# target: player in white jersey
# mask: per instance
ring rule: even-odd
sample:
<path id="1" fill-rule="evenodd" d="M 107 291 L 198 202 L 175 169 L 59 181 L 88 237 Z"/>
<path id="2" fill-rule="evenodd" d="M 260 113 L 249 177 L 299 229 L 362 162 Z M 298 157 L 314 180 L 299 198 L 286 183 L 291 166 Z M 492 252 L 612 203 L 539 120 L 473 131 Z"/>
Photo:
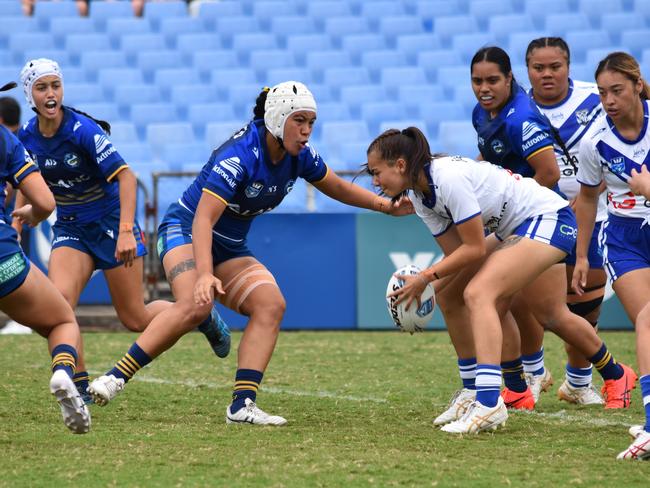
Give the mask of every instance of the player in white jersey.
<path id="1" fill-rule="evenodd" d="M 618 455 L 618 459 L 650 459 L 650 225 L 650 203 L 645 195 L 636 195 L 630 190 L 630 176 L 650 162 L 650 132 L 648 128 L 650 109 L 650 86 L 643 80 L 637 61 L 627 53 L 615 52 L 605 57 L 599 64 L 595 74 L 601 101 L 607 116 L 597 121 L 581 142 L 579 157 L 581 163 L 577 178 L 582 186 L 575 206 L 579 228 L 576 250 L 577 258 L 572 283 L 574 290 L 579 294 L 584 291 L 589 264 L 587 256 L 588 244 L 596 217 L 600 185 L 604 181 L 607 188 L 609 218 L 600 233 L 606 269 L 614 288 L 636 330 L 638 367 L 646 418 L 645 426 L 629 429 L 635 438 L 630 446 Z M 627 386 L 627 396 L 633 387 L 633 383 Z"/>
<path id="2" fill-rule="evenodd" d="M 574 80 L 569 77 L 570 55 L 569 45 L 560 37 L 544 37 L 530 41 L 526 53 L 526 62 L 531 87 L 530 94 L 543 114 L 548 118 L 555 133 L 555 155 L 560 172 L 559 189 L 573 205 L 580 186 L 576 179 L 579 163 L 578 153 L 580 141 L 596 119 L 603 115 L 596 84 Z M 581 297 L 569 290 L 566 300 L 571 311 L 585 318 L 596 328 L 605 290 L 606 279 L 601 252 L 598 243 L 598 232 L 607 215 L 604 191 L 600 198 L 596 223 L 589 250 L 589 268 L 586 291 Z M 566 379 L 558 390 L 558 397 L 571 403 L 586 404 L 602 404 L 603 400 L 593 386 L 591 364 L 576 351 L 567 345 L 568 362 L 566 366 Z M 550 374 L 546 368 L 538 368 L 534 361 L 526 361 L 526 358 L 538 359 L 543 365 L 543 329 L 533 321 L 519 322 L 520 328 L 527 327 L 521 335 L 521 347 L 527 377 L 535 396 L 550 386 Z M 576 253 L 571 253 L 565 261 L 567 280 L 570 284 Z"/>
<path id="3" fill-rule="evenodd" d="M 442 260 L 412 277 L 403 277 L 405 285 L 393 294 L 410 306 L 419 299 L 427 283 L 453 275 L 486 258 L 464 289 L 463 296 L 469 315 L 477 359 L 476 399 L 460 418 L 444 426 L 443 431 L 455 433 L 472 433 L 495 428 L 504 423 L 508 416 L 504 400 L 500 395 L 502 336 L 501 318 L 507 313 L 511 299 L 516 293 L 537 294 L 546 287 L 545 272 L 572 251 L 577 233 L 575 217 L 566 200 L 534 181 L 487 162 L 477 162 L 466 158 L 432 156 L 426 138 L 418 128 L 410 127 L 402 131 L 391 129 L 376 138 L 369 146 L 367 168 L 377 186 L 388 196 L 397 198 L 409 189 L 415 211 L 427 225 L 445 254 Z M 617 385 L 628 380 L 632 370 L 616 363 L 587 320 L 568 311 L 563 293 L 549 293 L 531 305 L 531 310 L 542 324 L 576 347 L 598 367 L 610 392 Z M 486 230 L 503 241 L 495 251 L 488 254 L 485 234 Z M 609 407 L 625 401 L 612 395 L 608 399 Z"/>

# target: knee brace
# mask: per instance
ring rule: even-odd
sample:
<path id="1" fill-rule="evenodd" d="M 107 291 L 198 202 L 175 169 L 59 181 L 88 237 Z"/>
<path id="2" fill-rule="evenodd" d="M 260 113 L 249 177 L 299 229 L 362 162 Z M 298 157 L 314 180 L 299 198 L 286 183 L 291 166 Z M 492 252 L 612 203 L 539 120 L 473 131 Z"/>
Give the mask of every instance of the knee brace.
<path id="1" fill-rule="evenodd" d="M 220 302 L 229 308 L 239 313 L 241 305 L 253 290 L 262 285 L 272 285 L 277 287 L 277 284 L 272 274 L 261 264 L 254 264 L 241 271 L 232 278 L 224 287 L 225 294 L 219 298 Z"/>

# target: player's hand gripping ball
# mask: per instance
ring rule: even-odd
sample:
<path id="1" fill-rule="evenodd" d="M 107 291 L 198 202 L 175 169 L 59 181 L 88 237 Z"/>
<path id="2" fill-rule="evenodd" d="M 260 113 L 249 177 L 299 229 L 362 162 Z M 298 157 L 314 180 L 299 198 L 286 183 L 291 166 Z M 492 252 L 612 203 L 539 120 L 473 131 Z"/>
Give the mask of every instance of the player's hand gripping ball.
<path id="1" fill-rule="evenodd" d="M 408 332 L 412 334 L 415 332 L 421 332 L 427 325 L 433 316 L 435 304 L 435 292 L 432 284 L 428 283 L 420 298 L 420 306 L 414 301 L 406 311 L 406 301 L 396 304 L 398 297 L 389 295 L 403 287 L 404 281 L 392 275 L 388 283 L 386 293 L 386 297 L 388 309 L 390 315 L 397 328 L 404 332 Z M 397 270 L 395 274 L 400 275 L 416 275 L 422 271 L 417 266 L 411 265 L 407 265 Z"/>

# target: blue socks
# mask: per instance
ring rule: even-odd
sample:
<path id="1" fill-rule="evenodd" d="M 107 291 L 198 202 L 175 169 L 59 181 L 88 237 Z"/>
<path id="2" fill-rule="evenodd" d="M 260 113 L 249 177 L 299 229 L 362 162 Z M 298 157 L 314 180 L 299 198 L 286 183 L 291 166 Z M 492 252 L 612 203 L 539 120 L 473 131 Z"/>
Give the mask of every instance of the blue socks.
<path id="1" fill-rule="evenodd" d="M 499 365 L 482 364 L 478 364 L 476 372 L 476 387 L 477 393 L 476 400 L 480 402 L 483 406 L 489 407 L 493 407 L 497 404 L 500 392 L 502 380 L 501 369 Z"/>
<path id="2" fill-rule="evenodd" d="M 249 369 L 238 369 L 236 373 L 235 382 L 233 390 L 233 400 L 230 409 L 231 414 L 236 412 L 245 406 L 245 399 L 250 398 L 253 403 L 256 399 L 256 394 L 263 377 L 263 372 Z"/>
<path id="3" fill-rule="evenodd" d="M 592 367 L 584 368 L 575 368 L 567 364 L 566 367 L 566 379 L 570 386 L 577 388 L 581 388 L 588 387 L 592 382 Z"/>
<path id="4" fill-rule="evenodd" d="M 521 358 L 518 358 L 512 361 L 502 362 L 501 366 L 503 374 L 503 380 L 506 387 L 510 390 L 518 393 L 522 393 L 526 391 L 528 387 L 525 379 L 524 370 Z"/>
<path id="5" fill-rule="evenodd" d="M 458 365 L 461 381 L 462 379 L 463 388 L 471 390 L 475 390 L 476 388 L 475 379 L 476 381 L 476 366 L 477 368 L 476 357 L 464 359 L 458 358 Z"/>
<path id="6" fill-rule="evenodd" d="M 524 372 L 534 375 L 540 375 L 544 374 L 545 370 L 544 363 L 544 348 L 542 347 L 539 351 L 533 354 L 527 355 L 522 355 L 521 360 L 523 364 Z"/>
<path id="7" fill-rule="evenodd" d="M 645 411 L 646 422 L 645 423 L 645 431 L 650 433 L 650 375 L 645 375 L 640 378 L 641 391 L 643 403 Z"/>
<path id="8" fill-rule="evenodd" d="M 127 382 L 131 379 L 134 374 L 153 360 L 146 352 L 142 350 L 135 341 L 128 351 L 115 365 L 106 375 L 113 375 L 117 378 L 120 378 Z"/>
<path id="9" fill-rule="evenodd" d="M 60 344 L 55 346 L 51 354 L 52 360 L 51 367 L 52 373 L 60 369 L 64 370 L 72 379 L 76 368 L 76 363 L 78 355 L 76 349 L 72 346 L 68 344 Z"/>
<path id="10" fill-rule="evenodd" d="M 623 376 L 624 372 L 623 368 L 617 363 L 607 348 L 604 342 L 599 351 L 594 356 L 587 358 L 596 368 L 604 380 L 614 380 L 619 379 Z"/>

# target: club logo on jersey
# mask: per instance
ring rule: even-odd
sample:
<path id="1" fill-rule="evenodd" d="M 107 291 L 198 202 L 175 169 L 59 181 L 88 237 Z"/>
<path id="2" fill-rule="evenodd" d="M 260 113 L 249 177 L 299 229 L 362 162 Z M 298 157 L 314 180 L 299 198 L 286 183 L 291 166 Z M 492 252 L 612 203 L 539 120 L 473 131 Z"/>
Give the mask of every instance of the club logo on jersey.
<path id="1" fill-rule="evenodd" d="M 550 115 L 550 119 L 554 121 L 560 121 L 564 119 L 564 114 L 560 112 L 555 112 Z"/>
<path id="2" fill-rule="evenodd" d="M 231 173 L 233 177 L 237 178 L 244 172 L 240 164 L 240 159 L 237 157 L 232 157 L 223 160 L 218 163 L 218 167 L 219 166 Z"/>
<path id="3" fill-rule="evenodd" d="M 66 153 L 64 157 L 64 163 L 68 166 L 72 168 L 76 168 L 79 164 L 80 162 L 78 156 L 74 153 Z M 46 164 L 47 166 L 47 162 L 46 160 Z"/>
<path id="4" fill-rule="evenodd" d="M 496 139 L 492 141 L 491 146 L 492 149 L 496 154 L 500 154 L 504 152 L 505 148 L 504 144 L 503 144 L 500 140 Z"/>
<path id="5" fill-rule="evenodd" d="M 82 125 L 80 121 L 78 121 L 74 124 L 73 128 L 73 132 L 74 132 Z"/>
<path id="6" fill-rule="evenodd" d="M 612 158 L 609 163 L 610 163 L 609 167 L 612 172 L 616 174 L 620 174 L 624 172 L 625 168 L 625 161 L 624 157 L 620 156 L 618 157 Z"/>
<path id="7" fill-rule="evenodd" d="M 589 111 L 586 109 L 582 109 L 584 110 L 579 110 L 575 112 L 576 119 L 579 124 L 582 125 L 587 125 L 589 122 Z"/>
<path id="8" fill-rule="evenodd" d="M 106 136 L 102 134 L 95 134 L 94 136 L 94 140 L 95 144 L 96 154 L 100 154 L 110 143 L 110 142 Z"/>
<path id="9" fill-rule="evenodd" d="M 245 196 L 248 198 L 254 198 L 258 196 L 264 187 L 263 183 L 258 181 L 259 182 L 255 182 L 248 186 L 245 190 Z"/>
<path id="10" fill-rule="evenodd" d="M 506 115 L 506 118 L 515 113 L 515 108 L 513 107 L 514 108 L 510 108 L 510 109 Z"/>
<path id="11" fill-rule="evenodd" d="M 46 168 L 52 168 L 57 166 L 57 161 L 53 159 L 49 158 L 47 158 L 43 166 Z"/>
<path id="12" fill-rule="evenodd" d="M 109 229 L 105 230 L 106 235 L 107 235 L 112 239 L 114 239 L 114 231 L 112 229 Z"/>
<path id="13" fill-rule="evenodd" d="M 259 159 L 259 151 L 257 147 L 253 147 L 252 151 L 257 159 L 258 157 Z"/>
<path id="14" fill-rule="evenodd" d="M 483 147 L 484 145 L 484 138 L 480 136 L 478 136 L 478 142 L 479 146 Z"/>
<path id="15" fill-rule="evenodd" d="M 292 191 L 293 187 L 295 183 L 295 180 L 290 180 L 286 183 L 285 188 L 285 194 L 287 194 Z"/>

